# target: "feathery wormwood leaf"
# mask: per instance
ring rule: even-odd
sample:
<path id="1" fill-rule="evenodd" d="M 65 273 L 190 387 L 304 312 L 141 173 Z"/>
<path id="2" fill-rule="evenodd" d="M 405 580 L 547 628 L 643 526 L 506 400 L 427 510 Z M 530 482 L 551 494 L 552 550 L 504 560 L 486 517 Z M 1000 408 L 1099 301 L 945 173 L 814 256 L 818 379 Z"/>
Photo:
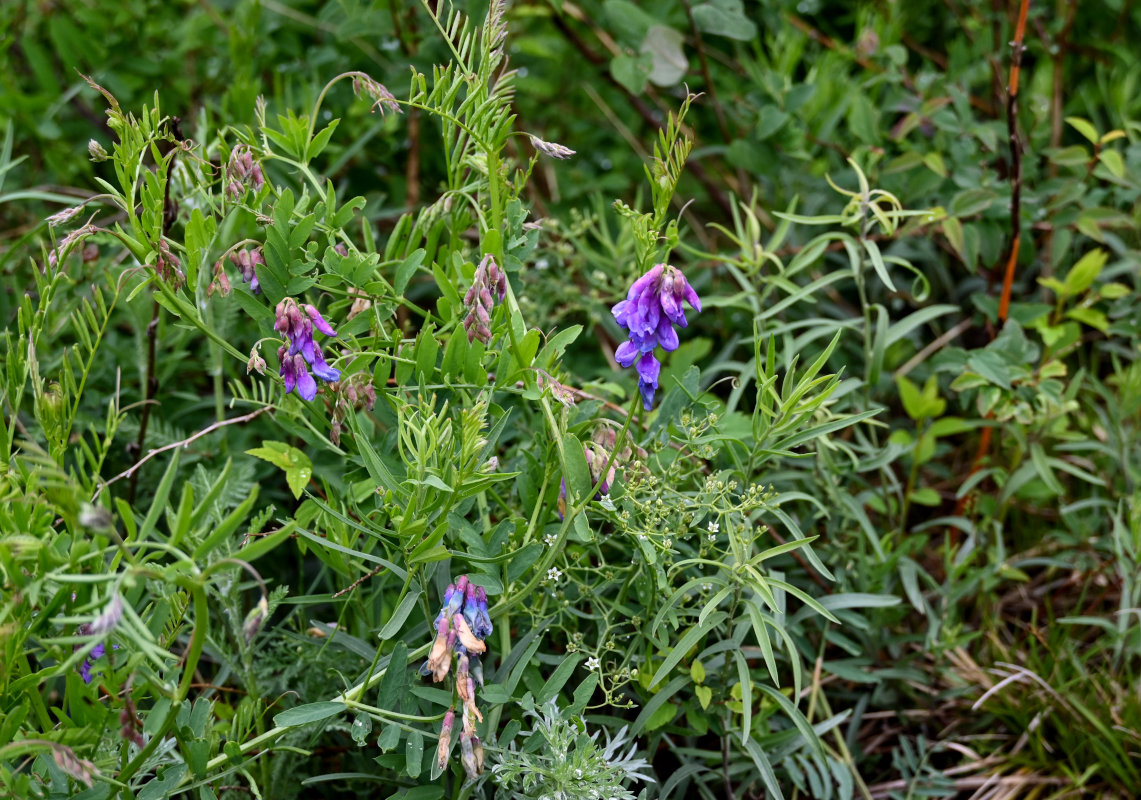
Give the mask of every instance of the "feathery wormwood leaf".
<path id="1" fill-rule="evenodd" d="M 207 513 L 214 521 L 220 521 L 228 511 L 238 506 L 249 494 L 255 482 L 255 472 L 254 461 L 239 459 L 213 470 L 200 463 L 196 465 L 194 473 L 190 480 L 196 498 L 204 498 L 224 475 L 226 479 L 221 481 L 221 489 Z"/>

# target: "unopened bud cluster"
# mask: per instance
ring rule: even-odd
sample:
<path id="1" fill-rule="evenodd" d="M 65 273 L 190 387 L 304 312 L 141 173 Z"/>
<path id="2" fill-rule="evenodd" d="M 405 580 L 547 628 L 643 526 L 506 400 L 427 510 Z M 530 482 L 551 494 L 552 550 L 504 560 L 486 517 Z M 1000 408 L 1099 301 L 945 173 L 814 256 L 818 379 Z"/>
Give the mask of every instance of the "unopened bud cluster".
<path id="1" fill-rule="evenodd" d="M 367 75 L 360 73 L 353 78 L 353 85 L 354 93 L 358 96 L 365 95 L 373 101 L 371 111 L 380 111 L 382 116 L 389 110 L 401 113 L 401 109 L 395 98 L 387 88 Z"/>
<path id="2" fill-rule="evenodd" d="M 334 444 L 339 445 L 345 419 L 350 408 L 357 409 L 365 408 L 371 411 L 375 407 L 376 399 L 376 391 L 372 384 L 370 376 L 366 373 L 358 373 L 332 386 L 333 391 L 336 398 L 331 417 L 331 428 L 330 439 Z"/>
<path id="3" fill-rule="evenodd" d="M 252 188 L 256 191 L 260 190 L 264 184 L 264 178 L 260 167 L 253 159 L 250 148 L 245 145 L 239 145 L 232 150 L 227 169 L 227 191 L 234 200 L 239 200 L 248 188 Z"/>
<path id="4" fill-rule="evenodd" d="M 468 311 L 463 323 L 470 343 L 477 338 L 486 345 L 491 340 L 490 320 L 496 298 L 500 303 L 505 299 L 507 288 L 506 276 L 496 263 L 491 253 L 484 256 L 476 270 L 472 285 L 464 296 L 464 304 Z"/>

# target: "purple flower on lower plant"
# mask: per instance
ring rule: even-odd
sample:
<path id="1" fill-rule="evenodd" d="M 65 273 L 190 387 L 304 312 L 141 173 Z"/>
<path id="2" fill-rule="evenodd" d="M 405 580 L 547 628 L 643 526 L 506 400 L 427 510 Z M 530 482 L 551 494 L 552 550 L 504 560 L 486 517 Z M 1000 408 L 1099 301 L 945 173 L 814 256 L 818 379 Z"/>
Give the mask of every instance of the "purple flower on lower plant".
<path id="1" fill-rule="evenodd" d="M 313 305 L 304 305 L 304 312 L 292 298 L 286 298 L 276 308 L 275 329 L 287 337 L 289 345 L 279 348 L 280 373 L 287 393 L 296 389 L 299 396 L 308 401 L 315 399 L 317 387 L 315 380 L 309 373 L 310 367 L 315 376 L 327 382 L 340 380 L 340 372 L 325 361 L 321 347 L 313 339 L 314 329 L 328 336 L 336 336 L 335 331 Z"/>
<path id="2" fill-rule="evenodd" d="M 651 410 L 659 379 L 661 364 L 653 354 L 657 346 L 668 352 L 678 349 L 679 341 L 674 325 L 685 328 L 688 324 L 682 303 L 688 303 L 696 312 L 701 310 L 700 298 L 679 269 L 666 264 L 657 264 L 631 285 L 626 299 L 613 306 L 612 312 L 618 324 L 628 331 L 628 341 L 622 343 L 615 352 L 615 359 L 624 367 L 635 366 L 639 376 L 639 388 L 645 410 Z"/>
<path id="3" fill-rule="evenodd" d="M 81 677 L 86 684 L 90 684 L 92 680 L 92 667 L 97 660 L 105 655 L 105 646 L 102 642 L 93 647 L 91 651 L 80 665 L 79 672 Z"/>

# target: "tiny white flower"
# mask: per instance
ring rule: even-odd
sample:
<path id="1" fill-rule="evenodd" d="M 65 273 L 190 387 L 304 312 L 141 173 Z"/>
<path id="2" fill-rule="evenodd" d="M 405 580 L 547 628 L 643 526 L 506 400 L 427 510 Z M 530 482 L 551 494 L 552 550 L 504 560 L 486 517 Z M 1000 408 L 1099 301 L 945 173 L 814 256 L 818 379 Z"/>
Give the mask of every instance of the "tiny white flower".
<path id="1" fill-rule="evenodd" d="M 557 538 L 554 533 L 545 535 L 543 540 L 546 545 L 551 546 L 555 544 Z"/>
<path id="2" fill-rule="evenodd" d="M 557 567 L 553 567 L 548 570 L 547 576 L 548 580 L 554 582 L 559 580 L 562 574 L 562 572 Z"/>
<path id="3" fill-rule="evenodd" d="M 719 531 L 719 523 L 716 521 L 710 520 L 707 526 L 708 531 L 712 534 L 717 534 Z"/>
<path id="4" fill-rule="evenodd" d="M 592 671 L 598 669 L 600 664 L 598 657 L 590 657 L 586 660 L 585 665 L 587 669 Z"/>

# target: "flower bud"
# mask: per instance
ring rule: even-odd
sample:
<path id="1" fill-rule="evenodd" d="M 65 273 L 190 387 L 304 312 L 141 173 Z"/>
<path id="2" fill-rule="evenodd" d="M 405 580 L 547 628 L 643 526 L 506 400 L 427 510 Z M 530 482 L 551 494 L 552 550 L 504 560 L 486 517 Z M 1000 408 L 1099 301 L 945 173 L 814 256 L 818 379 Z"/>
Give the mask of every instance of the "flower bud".
<path id="1" fill-rule="evenodd" d="M 106 161 L 109 157 L 108 153 L 102 145 L 94 139 L 90 139 L 88 145 L 88 150 L 91 162 L 101 162 Z"/>

